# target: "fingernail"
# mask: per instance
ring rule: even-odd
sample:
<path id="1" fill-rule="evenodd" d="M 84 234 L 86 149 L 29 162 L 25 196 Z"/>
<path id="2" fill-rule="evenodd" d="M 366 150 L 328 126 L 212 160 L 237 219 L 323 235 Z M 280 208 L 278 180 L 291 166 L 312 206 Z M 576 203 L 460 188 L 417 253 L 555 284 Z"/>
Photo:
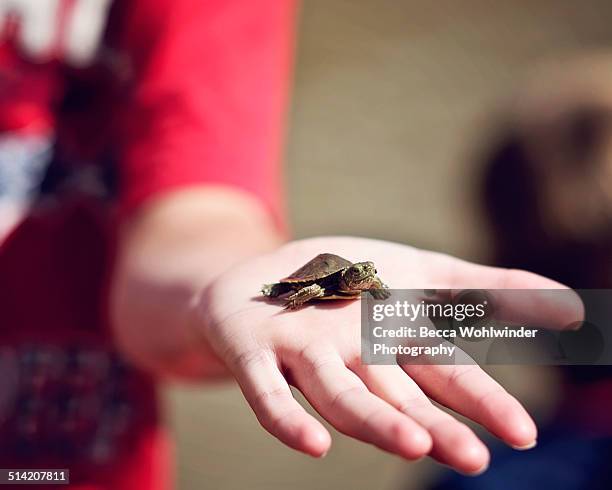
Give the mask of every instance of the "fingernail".
<path id="1" fill-rule="evenodd" d="M 482 475 L 485 471 L 486 472 L 489 466 L 489 464 L 488 462 L 485 464 L 479 469 L 473 472 L 468 472 L 470 473 L 464 472 L 460 472 L 467 476 L 474 477 Z"/>
<path id="2" fill-rule="evenodd" d="M 531 443 L 521 446 L 511 446 L 513 449 L 521 451 L 528 450 L 534 448 L 537 444 L 537 440 L 533 440 Z"/>

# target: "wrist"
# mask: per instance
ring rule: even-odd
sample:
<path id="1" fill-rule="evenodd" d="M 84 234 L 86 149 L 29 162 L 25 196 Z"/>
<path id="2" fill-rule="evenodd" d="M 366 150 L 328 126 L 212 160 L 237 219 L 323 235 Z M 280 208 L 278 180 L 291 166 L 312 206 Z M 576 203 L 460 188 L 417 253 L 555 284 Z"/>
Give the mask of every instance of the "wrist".
<path id="1" fill-rule="evenodd" d="M 208 312 L 199 303 L 205 302 L 206 292 L 214 288 L 215 278 L 237 262 L 273 248 L 279 244 L 280 238 L 256 204 L 233 193 L 202 189 L 178 192 L 151 203 L 124 224 L 113 281 L 112 300 L 113 324 L 120 348 L 140 365 L 160 376 L 195 380 L 221 376 L 224 372 L 223 365 L 210 347 L 206 333 L 209 329 Z"/>

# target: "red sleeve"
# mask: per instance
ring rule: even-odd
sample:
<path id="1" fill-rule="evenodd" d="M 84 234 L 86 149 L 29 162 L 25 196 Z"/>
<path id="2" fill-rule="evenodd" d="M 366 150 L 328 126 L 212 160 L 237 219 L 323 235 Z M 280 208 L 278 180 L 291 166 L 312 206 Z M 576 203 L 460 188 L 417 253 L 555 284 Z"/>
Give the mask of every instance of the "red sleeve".
<path id="1" fill-rule="evenodd" d="M 256 196 L 281 224 L 283 214 L 281 156 L 284 117 L 290 74 L 294 4 L 290 0 L 134 0 L 123 19 L 125 28 L 122 44 L 130 57 L 135 76 L 135 83 L 128 103 L 123 109 L 121 171 L 121 209 L 127 214 L 151 196 L 174 188 L 205 183 L 232 186 Z"/>

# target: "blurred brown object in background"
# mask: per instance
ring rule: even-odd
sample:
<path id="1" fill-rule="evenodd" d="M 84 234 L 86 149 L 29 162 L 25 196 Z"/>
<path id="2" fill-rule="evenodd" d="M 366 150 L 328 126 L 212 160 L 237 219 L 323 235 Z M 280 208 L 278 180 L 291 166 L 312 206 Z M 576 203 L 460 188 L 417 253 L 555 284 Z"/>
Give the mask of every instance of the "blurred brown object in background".
<path id="1" fill-rule="evenodd" d="M 552 278 L 575 288 L 612 289 L 612 53 L 600 52 L 566 58 L 540 65 L 514 100 L 497 142 L 484 156 L 484 177 L 481 189 L 482 201 L 493 239 L 492 260 L 495 265 L 526 269 Z M 612 421 L 609 417 L 610 404 L 596 399 L 610 399 L 612 368 L 608 366 L 570 366 L 561 370 L 566 380 L 557 416 L 573 414 L 566 427 L 581 428 L 608 434 L 612 429 Z M 592 309 L 611 310 L 610 302 L 584 298 L 587 322 Z"/>
<path id="2" fill-rule="evenodd" d="M 603 52 L 549 62 L 538 68 L 514 100 L 498 139 L 485 155 L 485 171 L 482 194 L 486 217 L 493 233 L 493 261 L 498 265 L 524 268 L 555 278 L 575 288 L 612 288 L 612 53 Z"/>

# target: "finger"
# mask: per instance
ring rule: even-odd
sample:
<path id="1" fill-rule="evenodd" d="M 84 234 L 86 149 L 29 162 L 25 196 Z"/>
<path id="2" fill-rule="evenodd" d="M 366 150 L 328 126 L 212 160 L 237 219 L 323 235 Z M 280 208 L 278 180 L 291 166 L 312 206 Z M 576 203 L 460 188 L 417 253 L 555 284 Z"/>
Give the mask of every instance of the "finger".
<path id="1" fill-rule="evenodd" d="M 341 358 L 335 353 L 314 352 L 308 349 L 290 361 L 290 368 L 296 384 L 316 410 L 340 432 L 365 442 L 373 444 L 382 449 L 411 460 L 420 458 L 429 452 L 431 445 L 431 439 L 427 431 L 409 417 L 403 414 L 381 399 L 368 391 L 362 381 L 346 367 Z"/>
<path id="2" fill-rule="evenodd" d="M 485 470 L 489 461 L 489 454 L 487 448 L 471 429 L 434 405 L 430 401 L 415 382 L 398 365 L 377 366 L 360 364 L 350 368 L 359 375 L 371 392 L 382 398 L 402 412 L 410 416 L 422 426 L 428 430 L 433 442 L 433 447 L 430 455 L 440 462 L 450 466 L 461 472 L 469 474 L 477 474 Z"/>
<path id="3" fill-rule="evenodd" d="M 323 456 L 328 450 L 331 444 L 330 434 L 318 420 L 306 412 L 304 408 L 295 400 L 287 382 L 280 371 L 272 353 L 264 350 L 239 355 L 230 363 L 230 367 L 244 395 L 262 426 L 269 432 L 290 447 L 316 457 Z"/>
<path id="4" fill-rule="evenodd" d="M 411 365 L 405 364 L 403 368 L 425 392 L 429 396 L 438 402 L 460 413 L 484 426 L 492 433 L 510 445 L 518 449 L 526 449 L 535 446 L 537 435 L 537 427 L 521 404 L 500 385 L 477 365 Z"/>
<path id="5" fill-rule="evenodd" d="M 565 285 L 536 274 L 521 270 L 490 267 L 471 263 L 442 254 L 431 252 L 424 252 L 430 259 L 426 261 L 433 288 L 451 289 L 454 296 L 466 289 L 484 289 L 491 294 L 496 310 L 496 318 L 500 320 L 523 322 L 553 329 L 575 328 L 576 324 L 584 319 L 584 306 L 579 296 Z"/>

